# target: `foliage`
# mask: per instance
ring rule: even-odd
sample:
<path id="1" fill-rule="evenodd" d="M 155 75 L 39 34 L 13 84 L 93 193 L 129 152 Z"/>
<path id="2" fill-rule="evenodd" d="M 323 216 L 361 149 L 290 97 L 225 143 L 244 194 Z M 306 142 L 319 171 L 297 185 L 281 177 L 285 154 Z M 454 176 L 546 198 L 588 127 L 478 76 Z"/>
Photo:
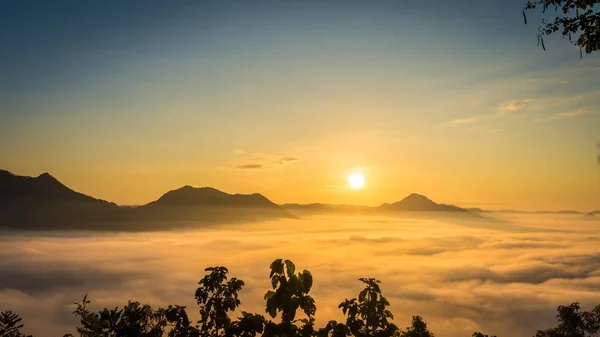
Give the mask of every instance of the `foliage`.
<path id="1" fill-rule="evenodd" d="M 600 12 L 598 12 L 598 7 L 600 0 L 528 0 L 523 12 L 523 17 L 527 25 L 527 19 L 525 11 L 541 8 L 544 14 L 548 8 L 553 8 L 557 14 L 554 19 L 550 21 L 543 18 L 541 24 L 538 29 L 538 45 L 541 44 L 542 48 L 546 51 L 543 38 L 545 36 L 560 32 L 563 38 L 568 37 L 570 41 L 580 48 L 580 54 L 583 50 L 588 54 L 600 50 Z"/>
<path id="2" fill-rule="evenodd" d="M 373 278 L 361 278 L 360 281 L 366 284 L 364 289 L 359 293 L 358 298 L 347 299 L 339 305 L 343 313 L 347 315 L 346 324 L 349 334 L 354 336 L 361 337 L 372 336 L 385 337 L 398 336 L 399 330 L 397 326 L 389 322 L 389 319 L 393 319 L 393 315 L 390 311 L 386 309 L 390 304 L 386 298 L 382 295 L 379 285 L 380 281 Z"/>
<path id="3" fill-rule="evenodd" d="M 413 316 L 412 323 L 411 327 L 408 327 L 406 331 L 401 334 L 401 337 L 434 337 L 434 334 L 427 330 L 427 325 L 420 316 Z M 477 337 L 482 337 L 481 335 Z"/>
<path id="4" fill-rule="evenodd" d="M 200 308 L 200 314 L 201 318 L 198 322 L 200 325 L 201 336 L 212 336 L 219 337 L 224 335 L 225 331 L 231 325 L 231 320 L 228 316 L 228 311 L 234 311 L 240 304 L 238 293 L 244 285 L 244 281 L 233 278 L 228 281 L 227 275 L 228 269 L 224 267 L 213 267 L 205 269 L 209 274 L 199 281 L 200 287 L 196 290 L 195 297 Z"/>
<path id="5" fill-rule="evenodd" d="M 18 315 L 11 311 L 7 311 L 0 313 L 0 337 L 31 337 L 21 333 L 20 330 L 23 326 L 22 322 L 21 324 L 22 318 Z"/>
<path id="6" fill-rule="evenodd" d="M 498 337 L 494 335 L 492 336 L 487 335 L 487 334 L 485 335 L 479 332 L 474 332 L 472 336 L 473 337 Z"/>
<path id="7" fill-rule="evenodd" d="M 123 308 L 103 309 L 97 312 L 89 309 L 90 300 L 85 295 L 81 303 L 77 303 L 73 314 L 80 318 L 80 326 L 75 329 L 80 337 L 226 337 L 348 337 L 435 337 L 421 316 L 413 316 L 411 325 L 403 331 L 392 323 L 393 315 L 388 309 L 390 303 L 382 294 L 379 280 L 368 278 L 358 279 L 366 286 L 355 298 L 347 299 L 338 305 L 346 317 L 345 324 L 330 320 L 324 328 L 314 329 L 316 306 L 314 299 L 309 295 L 313 282 L 311 273 L 305 270 L 296 274 L 295 266 L 291 260 L 276 259 L 270 266 L 271 271 L 269 276 L 273 290 L 268 290 L 264 296 L 266 311 L 272 319 L 280 316 L 280 322 L 269 321 L 263 315 L 244 312 L 234 321 L 228 316 L 240 306 L 238 295 L 245 283 L 235 278 L 228 280 L 226 267 L 212 267 L 204 270 L 209 273 L 199 282 L 200 286 L 194 293 L 199 307 L 200 320 L 193 325 L 184 306 L 170 305 L 165 309 L 152 307 L 131 301 Z M 538 331 L 535 337 L 587 337 L 597 335 L 600 331 L 600 305 L 588 312 L 580 312 L 579 302 L 558 307 L 557 326 L 548 330 Z M 20 332 L 23 327 L 20 317 L 10 311 L 0 312 L 0 337 L 29 337 Z M 476 331 L 471 337 L 491 337 Z M 298 308 L 306 318 L 297 319 Z"/>
<path id="8" fill-rule="evenodd" d="M 600 331 L 600 305 L 597 306 L 592 310 L 588 312 L 579 312 L 580 306 L 578 302 L 575 302 L 568 306 L 559 306 L 557 310 L 558 312 L 557 316 L 558 325 L 554 328 L 537 332 L 536 337 L 581 337 L 596 336 Z"/>
<path id="9" fill-rule="evenodd" d="M 311 336 L 314 331 L 314 316 L 316 312 L 316 307 L 314 299 L 308 294 L 311 289 L 313 281 L 311 273 L 305 270 L 300 273 L 295 273 L 295 266 L 293 262 L 289 260 L 277 259 L 270 264 L 270 277 L 273 290 L 267 291 L 264 296 L 266 303 L 266 312 L 273 318 L 277 317 L 277 313 L 281 313 L 281 322 L 278 324 L 271 322 L 267 322 L 263 336 L 267 337 L 274 336 Z M 296 320 L 297 309 L 301 309 L 307 318 Z M 300 328 L 294 324 L 301 321 L 303 324 Z"/>
<path id="10" fill-rule="evenodd" d="M 89 301 L 86 294 L 83 299 L 82 303 L 73 303 L 77 306 L 73 314 L 80 316 L 80 322 L 81 326 L 77 328 L 77 333 L 82 337 L 123 337 L 128 336 L 151 337 L 162 337 L 167 323 L 165 316 L 165 312 L 162 308 L 155 311 L 148 305 L 142 305 L 138 302 L 129 302 L 123 309 L 115 308 L 110 310 L 106 308 L 96 313 L 88 309 Z M 65 335 L 64 337 L 72 337 L 72 335 Z"/>

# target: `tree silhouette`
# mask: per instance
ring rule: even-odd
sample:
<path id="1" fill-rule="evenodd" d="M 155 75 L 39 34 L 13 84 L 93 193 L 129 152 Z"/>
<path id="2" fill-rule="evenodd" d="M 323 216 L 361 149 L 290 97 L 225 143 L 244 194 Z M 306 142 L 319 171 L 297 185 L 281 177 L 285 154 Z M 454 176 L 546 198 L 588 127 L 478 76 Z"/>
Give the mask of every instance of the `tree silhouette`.
<path id="1" fill-rule="evenodd" d="M 264 298 L 266 301 L 266 312 L 273 318 L 277 317 L 277 313 L 281 313 L 281 321 L 278 325 L 272 322 L 267 322 L 263 336 L 311 336 L 314 331 L 314 316 L 316 312 L 316 307 L 314 299 L 309 295 L 313 282 L 312 276 L 310 272 L 305 270 L 300 273 L 296 273 L 294 263 L 289 260 L 277 259 L 270 264 L 270 275 L 271 283 L 274 290 L 270 290 L 265 293 Z M 296 320 L 296 313 L 299 308 L 306 316 L 306 318 Z M 294 324 L 301 321 L 303 324 L 300 328 Z"/>
<path id="2" fill-rule="evenodd" d="M 498 337 L 494 335 L 493 336 L 485 335 L 480 332 L 474 332 L 472 336 L 473 337 Z"/>
<path id="3" fill-rule="evenodd" d="M 338 306 L 347 316 L 346 325 L 351 335 L 359 337 L 373 336 L 386 337 L 397 336 L 399 332 L 398 326 L 390 323 L 388 319 L 393 319 L 393 315 L 390 311 L 386 309 L 390 304 L 387 299 L 383 296 L 379 285 L 380 281 L 373 278 L 360 278 L 359 280 L 367 286 L 359 293 L 358 298 L 347 299 Z"/>
<path id="4" fill-rule="evenodd" d="M 240 304 L 238 293 L 244 285 L 244 281 L 233 278 L 228 281 L 227 275 L 228 269 L 224 267 L 211 267 L 204 270 L 211 273 L 207 275 L 199 281 L 200 287 L 196 290 L 195 297 L 200 308 L 201 319 L 199 320 L 201 336 L 209 336 L 220 337 L 225 335 L 225 329 L 229 328 L 231 321 L 228 315 L 228 311 L 234 311 Z"/>
<path id="5" fill-rule="evenodd" d="M 142 305 L 138 302 L 129 301 L 127 305 L 122 309 L 117 308 L 111 309 L 105 308 L 97 313 L 89 310 L 87 306 L 91 303 L 85 295 L 81 303 L 73 303 L 77 306 L 73 313 L 80 317 L 80 322 L 81 326 L 77 328 L 77 333 L 82 337 L 123 337 L 128 336 L 151 337 L 162 337 L 164 333 L 167 323 L 164 310 L 160 309 L 154 311 L 150 305 Z M 68 334 L 63 337 L 72 337 L 72 335 Z"/>
<path id="6" fill-rule="evenodd" d="M 268 290 L 264 296 L 267 314 L 275 319 L 279 313 L 281 319 L 279 323 L 268 320 L 263 315 L 244 312 L 234 321 L 229 316 L 240 304 L 238 294 L 244 285 L 242 280 L 227 277 L 228 271 L 226 267 L 212 267 L 204 270 L 209 273 L 199 282 L 200 287 L 194 292 L 202 318 L 193 326 L 184 306 L 172 305 L 154 310 L 151 306 L 130 301 L 123 308 L 103 309 L 97 312 L 89 309 L 90 300 L 85 295 L 81 303 L 77 303 L 73 314 L 80 318 L 80 323 L 76 330 L 79 337 L 253 337 L 259 335 L 269 337 L 435 337 L 421 316 L 413 316 L 411 325 L 403 331 L 390 321 L 395 317 L 387 308 L 390 304 L 382 293 L 379 280 L 372 278 L 358 279 L 366 285 L 356 298 L 347 299 L 338 306 L 346 317 L 345 324 L 330 320 L 324 328 L 314 329 L 314 317 L 317 308 L 313 299 L 309 294 L 313 283 L 312 274 L 306 270 L 296 274 L 294 263 L 290 260 L 276 259 L 271 265 L 270 278 L 273 290 Z M 576 302 L 566 306 L 558 306 L 557 326 L 548 330 L 538 331 L 535 337 L 595 337 L 600 331 L 600 304 L 588 312 L 580 312 L 580 304 Z M 10 311 L 0 312 L 0 337 L 31 337 L 19 332 L 23 327 L 22 320 L 18 315 Z M 299 308 L 306 317 L 301 319 L 295 318 Z M 478 332 L 474 332 L 471 337 L 491 337 Z M 69 333 L 63 337 L 74 337 Z"/>
<path id="7" fill-rule="evenodd" d="M 547 330 L 537 332 L 536 337 L 581 337 L 596 336 L 600 331 L 600 305 L 597 306 L 592 310 L 588 312 L 579 312 L 580 306 L 578 301 L 567 306 L 559 306 L 557 310 L 558 312 L 557 316 L 558 326 Z"/>
<path id="8" fill-rule="evenodd" d="M 11 311 L 7 311 L 0 313 L 0 337 L 32 337 L 21 333 L 20 330 L 23 326 L 22 322 L 21 324 L 22 318 L 18 315 Z"/>
<path id="9" fill-rule="evenodd" d="M 600 14 L 596 5 L 600 4 L 600 0 L 528 0 L 522 14 L 527 25 L 527 17 L 524 11 L 541 8 L 544 14 L 548 8 L 553 8 L 557 14 L 553 20 L 549 21 L 543 18 L 538 30 L 538 43 L 545 51 L 544 36 L 550 35 L 560 32 L 563 38 L 568 37 L 570 41 L 580 48 L 581 57 L 583 49 L 588 54 L 600 50 Z M 559 10 L 561 15 L 557 15 Z"/>
<path id="10" fill-rule="evenodd" d="M 434 337 L 434 334 L 427 329 L 427 325 L 420 316 L 412 316 L 412 323 L 410 327 L 408 327 L 406 331 L 401 334 L 401 337 Z M 477 336 L 480 337 L 482 336 Z"/>

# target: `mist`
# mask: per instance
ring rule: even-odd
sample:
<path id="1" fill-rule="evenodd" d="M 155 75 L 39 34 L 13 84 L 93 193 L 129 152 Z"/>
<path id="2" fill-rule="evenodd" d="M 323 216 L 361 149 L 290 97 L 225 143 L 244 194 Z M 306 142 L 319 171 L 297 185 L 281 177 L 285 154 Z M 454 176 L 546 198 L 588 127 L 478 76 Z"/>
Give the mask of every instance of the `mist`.
<path id="1" fill-rule="evenodd" d="M 131 233 L 49 232 L 7 232 L 0 234 L 0 311 L 9 309 L 23 316 L 26 332 L 37 336 L 59 336 L 73 331 L 78 319 L 72 315 L 73 304 L 87 294 L 94 308 L 124 306 L 128 299 L 158 306 L 173 304 L 186 305 L 193 319 L 197 318 L 194 291 L 207 266 L 227 266 L 231 276 L 244 280 L 246 284 L 241 293 L 242 306 L 235 314 L 245 311 L 264 313 L 263 294 L 270 288 L 268 265 L 276 258 L 288 258 L 295 262 L 297 268 L 310 270 L 315 278 L 311 294 L 317 302 L 317 326 L 323 326 L 328 320 L 343 318 L 337 305 L 345 299 L 355 297 L 360 289 L 359 277 L 374 277 L 381 280 L 384 294 L 390 301 L 396 324 L 402 327 L 408 326 L 412 315 L 421 315 L 435 335 L 448 337 L 469 336 L 475 331 L 507 336 L 532 336 L 537 330 L 555 326 L 556 306 L 578 301 L 585 310 L 600 303 L 600 240 L 598 222 L 575 215 L 512 215 L 511 224 L 501 231 L 499 224 L 475 226 L 442 219 L 344 216 L 311 216 L 298 220 L 288 219 L 256 224 L 225 225 L 196 230 Z"/>

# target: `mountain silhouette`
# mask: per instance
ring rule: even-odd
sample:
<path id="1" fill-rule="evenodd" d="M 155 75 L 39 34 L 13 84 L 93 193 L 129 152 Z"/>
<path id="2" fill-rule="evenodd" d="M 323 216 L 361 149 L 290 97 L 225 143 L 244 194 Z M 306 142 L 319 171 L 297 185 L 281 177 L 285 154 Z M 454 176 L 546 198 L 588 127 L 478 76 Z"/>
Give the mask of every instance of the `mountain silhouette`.
<path id="1" fill-rule="evenodd" d="M 167 192 L 157 200 L 136 208 L 135 211 L 139 218 L 146 220 L 171 220 L 186 221 L 219 222 L 258 221 L 273 218 L 296 218 L 294 216 L 259 193 L 249 194 L 231 194 L 209 187 L 195 188 L 187 185 L 181 188 Z"/>
<path id="2" fill-rule="evenodd" d="M 37 177 L 18 176 L 5 170 L 0 170 L 0 227 L 47 230 L 58 229 L 102 230 L 124 230 L 167 229 L 183 225 L 223 223 L 241 221 L 257 221 L 276 218 L 293 218 L 295 217 L 260 194 L 229 194 L 210 187 L 196 188 L 187 186 L 166 193 L 157 200 L 145 205 L 136 207 L 121 207 L 113 203 L 86 195 L 70 189 L 48 173 L 41 174 Z"/>
<path id="3" fill-rule="evenodd" d="M 282 208 L 291 212 L 306 213 L 327 213 L 337 211 L 334 207 L 319 203 L 302 204 L 294 203 L 287 203 L 280 206 L 283 207 Z"/>
<path id="4" fill-rule="evenodd" d="M 48 173 L 41 174 L 37 177 L 18 176 L 4 170 L 0 170 L 0 227 L 16 227 L 20 228 L 31 226 L 36 229 L 42 227 L 69 226 L 76 223 L 96 222 L 114 220 L 119 216 L 120 209 L 116 204 L 88 196 L 70 189 Z"/>
<path id="5" fill-rule="evenodd" d="M 239 207 L 262 207 L 278 209 L 281 208 L 262 195 L 258 193 L 250 194 L 229 194 L 210 187 L 195 188 L 187 185 L 181 188 L 167 192 L 157 200 L 147 205 L 189 206 L 216 206 Z"/>
<path id="6" fill-rule="evenodd" d="M 453 205 L 439 204 L 420 194 L 413 193 L 400 201 L 390 204 L 385 203 L 378 207 L 377 210 L 388 211 L 398 211 L 421 212 L 446 212 L 469 213 L 467 210 Z"/>
<path id="7" fill-rule="evenodd" d="M 36 177 L 21 176 L 15 175 L 5 170 L 0 170 L 0 200 L 4 201 L 9 200 L 15 201 L 22 200 L 51 201 L 88 202 L 111 204 L 103 200 L 97 199 L 72 190 L 59 181 L 48 173 L 44 173 Z"/>

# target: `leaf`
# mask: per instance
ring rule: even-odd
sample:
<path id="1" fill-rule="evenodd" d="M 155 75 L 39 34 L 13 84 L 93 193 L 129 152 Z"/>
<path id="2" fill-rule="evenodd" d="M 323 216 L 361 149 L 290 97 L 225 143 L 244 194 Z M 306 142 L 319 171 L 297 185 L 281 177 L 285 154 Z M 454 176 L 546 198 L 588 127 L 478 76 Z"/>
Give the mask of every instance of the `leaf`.
<path id="1" fill-rule="evenodd" d="M 274 292 L 270 290 L 266 292 L 264 296 L 264 299 L 267 300 L 271 298 L 275 295 L 275 292 Z"/>
<path id="2" fill-rule="evenodd" d="M 304 270 L 301 275 L 301 280 L 304 293 L 309 293 L 313 284 L 313 280 L 312 275 L 309 271 L 305 270 Z"/>
<path id="3" fill-rule="evenodd" d="M 544 46 L 543 36 L 541 39 L 541 44 L 544 51 L 546 51 L 545 44 Z"/>
<path id="4" fill-rule="evenodd" d="M 278 276 L 277 275 L 273 275 L 271 278 L 271 282 L 273 289 L 275 289 L 277 285 L 278 280 Z"/>
<path id="5" fill-rule="evenodd" d="M 358 298 L 359 302 L 363 302 L 365 299 L 367 293 L 367 289 L 363 289 L 365 290 L 362 290 L 359 294 Z"/>
<path id="6" fill-rule="evenodd" d="M 294 263 L 290 260 L 285 260 L 286 270 L 287 268 L 288 277 L 290 277 L 295 274 L 295 267 Z"/>

